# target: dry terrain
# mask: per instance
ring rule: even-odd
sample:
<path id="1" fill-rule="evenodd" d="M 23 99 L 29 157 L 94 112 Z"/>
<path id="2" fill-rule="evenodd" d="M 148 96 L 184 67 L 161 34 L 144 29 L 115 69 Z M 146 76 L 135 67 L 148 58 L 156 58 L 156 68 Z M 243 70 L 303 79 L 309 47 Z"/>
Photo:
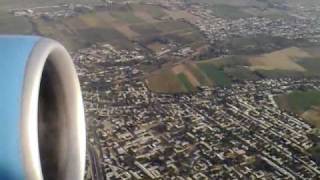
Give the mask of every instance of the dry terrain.
<path id="1" fill-rule="evenodd" d="M 249 61 L 251 65 L 251 69 L 254 70 L 262 69 L 263 70 L 281 70 L 298 71 L 302 71 L 300 72 L 306 71 L 306 69 L 298 64 L 296 62 L 297 59 L 307 58 L 311 57 L 311 55 L 305 51 L 301 49 L 294 47 L 282 50 L 250 58 L 249 57 Z"/>
<path id="2" fill-rule="evenodd" d="M 159 42 L 154 42 L 152 43 L 147 45 L 148 48 L 152 50 L 155 54 L 157 54 L 167 49 L 168 47 L 167 45 Z"/>
<path id="3" fill-rule="evenodd" d="M 196 28 L 184 21 L 171 19 L 166 10 L 159 6 L 154 6 L 142 4 L 134 4 L 136 5 L 114 8 L 111 10 L 100 10 L 95 12 L 83 14 L 78 16 L 65 18 L 60 18 L 53 20 L 47 20 L 40 18 L 36 18 L 32 20 L 36 32 L 41 35 L 53 38 L 62 42 L 68 49 L 73 50 L 89 46 L 90 44 L 102 42 L 110 43 L 116 47 L 130 49 L 133 47 L 133 42 L 138 42 L 147 47 L 151 44 L 150 48 L 155 52 L 161 51 L 161 47 L 156 44 L 152 45 L 154 39 L 160 38 L 187 45 L 197 48 L 203 46 L 204 38 Z"/>
<path id="4" fill-rule="evenodd" d="M 271 78 L 287 77 L 306 76 L 304 77 L 316 76 L 320 76 L 320 57 L 316 48 L 307 48 L 309 49 L 293 47 L 286 49 L 280 50 L 265 54 L 257 55 L 243 55 L 227 56 L 194 62 L 194 61 L 184 61 L 177 64 L 172 64 L 167 66 L 163 66 L 163 69 L 169 71 L 177 76 L 182 74 L 185 76 L 184 81 L 188 80 L 193 87 L 218 85 L 221 86 L 229 86 L 233 80 L 255 80 L 271 76 Z M 156 72 L 157 76 L 166 76 L 166 75 L 158 71 Z M 170 86 L 161 87 L 163 89 L 170 88 Z M 312 110 L 309 114 L 315 114 Z M 155 89 L 160 88 L 160 85 Z"/>
<path id="5" fill-rule="evenodd" d="M 314 125 L 316 128 L 320 128 L 320 107 L 313 107 L 312 109 L 307 111 L 302 114 L 302 116 L 306 121 L 307 122 L 310 124 Z"/>
<path id="6" fill-rule="evenodd" d="M 181 74 L 181 73 L 185 74 L 185 75 L 191 84 L 195 87 L 199 86 L 200 84 L 200 83 L 196 77 L 195 76 L 188 68 L 188 67 L 183 64 L 179 65 L 178 65 L 172 68 L 172 72 L 173 71 L 175 75 Z"/>
<path id="7" fill-rule="evenodd" d="M 320 92 L 318 91 L 313 90 L 313 91 L 309 90 L 311 91 L 294 91 L 290 93 L 282 95 L 275 97 L 275 99 L 281 109 L 298 114 L 299 115 L 308 123 L 314 126 L 315 127 L 320 128 Z"/>
<path id="8" fill-rule="evenodd" d="M 168 93 L 172 93 L 183 92 L 185 91 L 183 87 L 181 85 L 179 81 L 176 77 L 176 76 L 172 71 L 168 70 L 161 70 L 159 71 L 154 73 L 147 78 L 146 82 L 150 90 L 155 91 L 153 92 Z"/>
<path id="9" fill-rule="evenodd" d="M 164 11 L 172 18 L 175 20 L 180 19 L 184 19 L 192 23 L 194 23 L 200 19 L 200 18 L 186 11 L 178 10 L 172 11 L 168 10 Z"/>

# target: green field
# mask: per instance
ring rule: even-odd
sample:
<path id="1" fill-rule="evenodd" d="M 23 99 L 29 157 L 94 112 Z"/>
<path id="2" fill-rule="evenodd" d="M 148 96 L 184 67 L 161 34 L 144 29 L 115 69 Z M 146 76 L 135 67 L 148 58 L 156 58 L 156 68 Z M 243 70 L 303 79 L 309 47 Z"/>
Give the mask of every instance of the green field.
<path id="1" fill-rule="evenodd" d="M 179 33 L 187 32 L 195 30 L 195 28 L 191 25 L 183 21 L 179 20 L 174 20 L 170 21 L 165 21 L 158 23 L 155 24 L 156 27 L 162 32 L 181 32 Z"/>
<path id="2" fill-rule="evenodd" d="M 213 64 L 219 69 L 223 70 L 225 74 L 232 79 L 237 80 L 255 80 L 261 78 L 273 78 L 290 77 L 294 78 L 311 77 L 320 77 L 320 54 L 313 52 L 309 52 L 312 47 L 306 48 L 302 48 L 290 47 L 292 48 L 287 48 L 269 52 L 270 53 L 244 54 L 202 60 L 200 60 L 199 63 L 209 63 Z M 256 64 L 259 67 L 259 62 L 255 59 L 258 57 L 263 57 L 264 63 L 259 68 L 255 68 Z M 261 44 L 256 41 L 244 40 L 245 45 L 251 42 L 256 42 L 259 43 L 251 47 Z M 302 70 L 298 70 L 293 67 L 300 66 Z M 281 39 L 275 39 L 275 43 L 279 41 L 280 46 Z M 240 41 L 233 45 L 240 45 Z M 239 52 L 245 52 L 245 50 L 239 50 Z M 282 42 L 285 47 L 286 43 Z M 297 54 L 302 57 L 296 56 Z M 277 62 L 281 62 L 278 65 Z M 280 68 L 281 64 L 283 66 Z M 265 68 L 260 68 L 262 67 L 267 67 Z"/>
<path id="3" fill-rule="evenodd" d="M 147 46 L 146 42 L 151 43 L 152 39 L 164 39 L 174 41 L 184 46 L 190 46 L 196 48 L 203 46 L 205 39 L 194 27 L 186 22 L 178 20 L 169 20 L 168 16 L 162 7 L 153 5 L 136 4 L 118 7 L 111 10 L 99 11 L 92 13 L 88 13 L 77 16 L 61 18 L 57 18 L 49 20 L 41 18 L 37 18 L 15 17 L 6 11 L 0 10 L 0 34 L 35 34 L 48 37 L 59 41 L 71 51 L 87 47 L 95 43 L 100 42 L 108 43 L 120 49 L 132 49 L 134 43 L 137 42 L 143 46 Z M 24 7 L 28 4 L 29 0 L 21 1 L 14 0 L 9 2 L 8 0 L 0 0 L 0 5 L 4 5 L 9 4 L 13 7 L 19 6 Z M 34 0 L 30 5 L 34 3 L 38 5 L 43 5 L 54 4 L 58 2 L 62 2 L 62 0 L 46 1 Z M 78 2 L 81 0 L 68 0 L 65 2 Z M 82 2 L 89 2 L 86 0 Z"/>
<path id="4" fill-rule="evenodd" d="M 177 93 L 186 92 L 186 90 L 184 86 L 183 86 L 181 82 L 173 72 L 166 70 L 160 70 L 160 71 L 148 77 L 146 81 L 147 81 L 147 84 L 148 88 L 154 92 L 161 93 Z"/>
<path id="5" fill-rule="evenodd" d="M 127 38 L 125 34 L 119 31 L 113 21 L 104 19 L 103 12 L 99 13 L 91 13 L 78 16 L 59 19 L 48 21 L 41 19 L 37 19 L 33 20 L 37 31 L 41 35 L 46 36 L 57 40 L 61 42 L 70 50 L 75 50 L 87 47 L 93 44 L 103 42 L 108 43 L 118 48 L 127 49 L 131 49 L 133 45 L 131 41 Z M 118 18 L 115 18 L 116 23 L 122 23 L 124 25 L 129 24 L 128 21 L 134 21 L 136 20 L 134 16 L 129 16 L 133 19 L 122 20 L 129 14 L 123 11 L 114 11 L 113 14 L 106 13 L 105 16 L 117 14 Z"/>
<path id="6" fill-rule="evenodd" d="M 259 77 L 256 73 L 251 71 L 247 68 L 242 66 L 235 66 L 233 67 L 226 67 L 224 68 L 224 72 L 229 76 L 227 77 L 232 77 L 232 79 L 241 81 L 242 80 L 258 80 L 259 78 Z"/>
<path id="7" fill-rule="evenodd" d="M 287 48 L 282 50 L 264 54 L 252 55 L 239 55 L 227 56 L 219 58 L 214 58 L 206 60 L 202 60 L 197 62 L 186 62 L 179 66 L 184 66 L 183 74 L 187 75 L 189 82 L 192 82 L 193 86 L 228 86 L 233 83 L 231 82 L 249 80 L 257 80 L 265 78 L 276 78 L 287 77 L 298 78 L 316 76 L 320 76 L 320 58 L 313 56 L 309 53 L 306 52 L 304 48 Z M 311 96 L 312 102 L 307 97 L 318 94 L 310 92 L 305 94 L 305 97 L 299 94 L 295 94 L 288 96 L 290 100 L 286 100 L 287 96 L 283 97 L 283 102 L 288 102 L 293 105 L 289 106 L 283 106 L 288 110 L 298 113 L 302 113 L 311 108 L 313 104 L 317 105 L 314 100 L 320 100 Z M 261 57 L 265 58 L 264 65 L 268 64 L 271 69 L 255 68 L 257 61 L 258 63 L 257 57 Z M 308 122 L 312 123 L 319 121 L 313 117 L 318 117 L 314 111 L 306 114 L 313 119 Z M 273 64 L 272 60 L 281 60 L 284 65 L 283 66 L 288 69 L 280 69 L 277 63 Z M 294 65 L 301 65 L 302 71 L 295 70 L 294 68 L 290 69 L 290 67 Z M 298 53 L 302 56 L 303 53 L 307 58 L 296 58 L 294 53 Z M 311 105 L 306 104 L 298 101 L 307 100 Z M 291 96 L 298 97 L 302 97 L 299 99 L 291 99 Z M 160 72 L 159 76 L 163 76 Z M 293 106 L 297 104 L 300 106 Z"/>
<path id="8" fill-rule="evenodd" d="M 135 24 L 130 26 L 130 30 L 131 29 L 136 32 L 142 35 L 147 37 L 150 36 L 162 33 L 154 24 L 150 23 L 147 23 L 143 24 Z"/>
<path id="9" fill-rule="evenodd" d="M 131 12 L 133 11 L 127 10 L 121 10 L 117 11 L 113 11 L 111 12 L 111 16 L 119 20 L 120 21 L 125 22 L 130 24 L 135 23 L 139 23 L 144 21 L 133 14 L 135 13 Z"/>
<path id="10" fill-rule="evenodd" d="M 276 100 L 280 106 L 281 107 L 292 112 L 294 112 L 298 114 L 300 114 L 310 109 L 314 106 L 320 106 L 320 92 L 318 91 L 295 91 L 285 95 L 283 95 L 276 98 Z"/>
<path id="11" fill-rule="evenodd" d="M 319 165 L 320 161 L 320 144 L 319 143 L 317 144 L 308 151 L 311 153 L 313 160 L 315 160 Z"/>
<path id="12" fill-rule="evenodd" d="M 265 1 L 255 0 L 190 0 L 190 1 L 202 3 L 207 3 L 209 5 L 214 5 L 218 4 L 225 5 L 230 5 L 239 7 L 248 6 L 256 6 L 263 5 Z"/>
<path id="13" fill-rule="evenodd" d="M 184 73 L 181 73 L 177 75 L 177 77 L 181 84 L 184 88 L 186 92 L 189 92 L 194 90 L 194 88 L 192 84 L 190 82 L 187 77 Z"/>
<path id="14" fill-rule="evenodd" d="M 191 92 L 195 90 L 195 88 L 191 83 L 188 78 L 184 73 L 174 74 L 173 72 L 165 70 L 162 70 L 155 74 L 154 74 L 147 79 L 149 89 L 155 92 L 162 93 L 182 93 Z"/>
<path id="15" fill-rule="evenodd" d="M 309 91 L 294 91 L 288 94 L 277 96 L 275 99 L 279 106 L 283 109 L 289 112 L 292 112 L 297 114 L 304 118 L 306 122 L 313 126 L 317 128 L 320 128 L 320 91 L 317 91 L 311 90 Z"/>
<path id="16" fill-rule="evenodd" d="M 303 72 L 294 71 L 286 70 L 256 70 L 255 73 L 261 77 L 264 78 L 273 78 L 286 77 L 299 78 L 304 77 L 307 75 Z"/>
<path id="17" fill-rule="evenodd" d="M 200 84 L 204 86 L 209 86 L 213 84 L 210 81 L 209 83 L 209 79 L 203 74 L 204 73 L 200 71 L 198 67 L 196 67 L 190 64 L 186 64 L 186 65 L 195 78 L 199 81 Z"/>
<path id="18" fill-rule="evenodd" d="M 139 23 L 130 25 L 130 29 L 134 31 L 139 34 L 137 40 L 142 46 L 146 46 L 153 43 L 157 39 L 161 39 L 165 41 L 173 41 L 183 46 L 187 46 L 196 49 L 206 44 L 207 43 L 205 37 L 194 27 L 188 23 L 184 21 L 178 20 L 163 20 L 165 21 L 154 23 Z"/>
<path id="19" fill-rule="evenodd" d="M 308 58 L 305 58 L 296 60 L 296 63 L 301 66 L 307 71 L 301 72 L 293 70 L 282 70 L 278 69 L 270 70 L 265 70 L 259 69 L 261 70 L 256 70 L 256 73 L 263 77 L 268 78 L 290 77 L 296 78 L 309 77 L 320 77 L 320 58 L 318 57 L 312 57 Z"/>
<path id="20" fill-rule="evenodd" d="M 214 65 L 210 63 L 199 63 L 198 66 L 201 71 L 210 79 L 213 83 L 214 84 L 221 86 L 227 86 L 231 85 L 231 80 L 226 75 L 223 70 L 219 69 Z"/>
<path id="21" fill-rule="evenodd" d="M 248 17 L 252 16 L 241 9 L 244 9 L 239 7 L 228 5 L 218 4 L 220 5 L 213 5 L 213 14 L 219 17 L 227 18 L 231 19 L 235 19 Z"/>
<path id="22" fill-rule="evenodd" d="M 297 63 L 304 67 L 304 68 L 308 70 L 308 75 L 320 76 L 320 57 L 314 57 L 312 58 L 307 58 L 300 60 L 297 61 Z"/>
<path id="23" fill-rule="evenodd" d="M 40 19 L 33 19 L 34 31 L 41 35 L 55 39 L 63 43 L 69 50 L 75 50 L 86 47 L 98 42 L 105 42 L 122 49 L 132 49 L 134 41 L 139 43 L 143 46 L 147 46 L 146 42 L 161 38 L 168 39 L 177 42 L 183 46 L 187 46 L 192 44 L 197 43 L 196 48 L 203 45 L 205 41 L 203 36 L 191 25 L 184 21 L 172 20 L 164 20 L 150 21 L 147 19 L 150 18 L 164 16 L 164 12 L 160 6 L 137 5 L 127 6 L 109 11 L 101 11 L 93 13 L 89 13 L 78 16 L 65 18 L 58 18 L 50 21 L 39 18 Z M 144 16 L 148 18 L 143 18 Z"/>
<path id="24" fill-rule="evenodd" d="M 133 5 L 133 8 L 138 11 L 142 11 L 141 10 L 146 12 L 152 16 L 153 18 L 158 19 L 168 16 L 167 15 L 162 9 L 163 8 L 159 8 L 159 6 L 151 5 L 146 5 L 142 6 L 138 5 Z"/>

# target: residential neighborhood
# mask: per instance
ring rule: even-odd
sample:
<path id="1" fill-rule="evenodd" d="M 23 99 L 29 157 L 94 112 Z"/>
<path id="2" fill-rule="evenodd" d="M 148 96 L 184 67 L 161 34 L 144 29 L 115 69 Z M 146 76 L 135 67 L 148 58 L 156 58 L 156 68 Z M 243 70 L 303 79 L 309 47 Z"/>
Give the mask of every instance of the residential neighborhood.
<path id="1" fill-rule="evenodd" d="M 30 8 L 13 8 L 9 13 L 15 17 L 27 18 L 37 33 L 59 38 L 69 46 L 80 80 L 84 99 L 87 127 L 87 163 L 86 180 L 139 179 L 203 180 L 220 179 L 286 179 L 290 180 L 301 179 L 320 180 L 320 161 L 319 154 L 315 153 L 320 143 L 320 135 L 316 133 L 318 127 L 305 117 L 316 116 L 315 121 L 319 122 L 320 104 L 305 105 L 300 109 L 296 106 L 290 107 L 289 98 L 283 97 L 281 106 L 279 98 L 297 92 L 320 92 L 320 56 L 319 52 L 320 34 L 320 5 L 308 7 L 306 3 L 293 3 L 287 0 L 281 1 L 255 1 L 253 5 L 221 2 L 212 5 L 209 1 L 200 2 L 193 0 L 131 0 L 127 1 L 103 1 L 91 4 L 68 3 Z M 151 77 L 163 73 L 165 78 L 152 81 Z M 305 102 L 298 98 L 298 104 Z M 157 84 L 155 89 L 150 84 Z"/>
<path id="2" fill-rule="evenodd" d="M 231 88 L 209 87 L 202 87 L 198 92 L 190 94 L 157 94 L 148 90 L 145 83 L 137 78 L 143 74 L 135 67 L 146 59 L 138 51 L 116 51 L 111 45 L 105 44 L 100 46 L 79 51 L 75 56 L 75 61 L 79 68 L 80 75 L 83 86 L 87 117 L 90 128 L 89 143 L 95 148 L 95 152 L 98 157 L 98 163 L 106 179 L 155 179 L 160 178 L 167 179 L 173 177 L 180 179 L 230 179 L 234 178 L 271 179 L 316 179 L 320 173 L 319 167 L 311 158 L 307 150 L 314 145 L 308 136 L 313 129 L 299 117 L 280 110 L 273 98 L 277 95 L 295 90 L 305 86 L 318 90 L 320 89 L 320 81 L 316 79 L 272 79 L 234 84 Z"/>

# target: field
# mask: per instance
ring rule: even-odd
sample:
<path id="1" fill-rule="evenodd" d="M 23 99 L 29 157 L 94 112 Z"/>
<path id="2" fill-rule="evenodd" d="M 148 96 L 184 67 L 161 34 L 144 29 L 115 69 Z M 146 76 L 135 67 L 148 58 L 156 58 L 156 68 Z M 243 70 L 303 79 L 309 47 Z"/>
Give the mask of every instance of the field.
<path id="1" fill-rule="evenodd" d="M 320 70 L 319 72 L 320 64 L 320 56 L 314 53 L 310 53 L 307 49 L 297 48 L 290 48 L 286 49 L 267 54 L 263 55 L 264 56 L 251 58 L 249 61 L 251 65 L 250 68 L 264 77 L 278 78 L 279 77 L 301 77 L 320 76 Z"/>
<path id="2" fill-rule="evenodd" d="M 102 2 L 99 0 L 0 0 L 0 9 L 4 9 L 7 10 L 13 8 L 30 8 L 42 6 L 55 5 L 59 3 L 89 3 Z"/>
<path id="3" fill-rule="evenodd" d="M 144 23 L 146 24 L 135 24 L 130 26 L 131 31 L 132 30 L 142 37 L 146 38 L 152 36 L 156 36 L 156 35 L 161 33 L 162 32 L 158 29 L 157 29 L 155 24 L 151 23 L 152 24 L 148 23 Z"/>
<path id="4" fill-rule="evenodd" d="M 212 83 L 217 85 L 220 86 L 229 86 L 231 84 L 231 80 L 227 76 L 222 69 L 218 69 L 214 64 L 208 63 L 199 63 L 198 66 L 201 71 L 210 79 Z"/>
<path id="5" fill-rule="evenodd" d="M 313 56 L 314 57 L 320 57 L 320 47 L 316 46 L 318 47 L 313 47 L 305 48 L 306 52 L 307 52 Z"/>
<path id="6" fill-rule="evenodd" d="M 232 19 L 243 18 L 251 16 L 251 15 L 246 12 L 242 10 L 244 8 L 240 8 L 236 6 L 227 5 L 219 4 L 217 5 L 213 5 L 213 14 L 218 17 L 220 17 Z"/>
<path id="7" fill-rule="evenodd" d="M 200 81 L 194 71 L 199 72 L 199 71 L 196 67 L 196 66 L 189 64 L 181 64 L 168 69 L 161 69 L 154 72 L 148 77 L 146 81 L 150 89 L 156 92 L 172 93 L 176 93 L 187 92 L 195 91 L 197 87 L 201 85 Z"/>
<path id="8" fill-rule="evenodd" d="M 175 92 L 188 92 L 195 91 L 196 87 L 205 86 L 214 86 L 212 85 L 221 86 L 228 86 L 231 84 L 231 80 L 224 71 L 218 68 L 219 67 L 210 62 L 203 62 L 199 63 L 189 62 L 185 62 L 185 63 L 177 65 L 171 68 L 164 70 L 157 71 L 150 76 L 147 80 L 152 87 L 149 88 L 159 93 L 159 90 L 167 92 L 171 91 L 171 87 L 166 84 L 161 84 L 161 83 L 154 85 L 149 82 L 167 79 L 167 81 L 173 81 L 172 79 L 179 79 L 175 82 L 177 82 L 180 88 L 175 88 Z M 168 75 L 168 71 L 171 76 L 171 80 L 169 80 Z"/>
<path id="9" fill-rule="evenodd" d="M 196 48 L 200 47 L 205 43 L 205 39 L 200 32 L 188 23 L 188 18 L 193 17 L 186 12 L 180 12 L 184 17 L 176 19 L 171 17 L 168 10 L 156 5 L 138 4 L 118 6 L 112 8 L 112 10 L 99 10 L 77 16 L 71 17 L 51 19 L 18 17 L 8 14 L 8 8 L 21 7 L 33 7 L 44 6 L 61 2 L 78 2 L 81 0 L 72 0 L 64 1 L 60 0 L 46 1 L 35 0 L 31 2 L 30 0 L 21 1 L 13 0 L 0 0 L 0 32 L 2 34 L 35 34 L 52 38 L 57 40 L 64 44 L 67 48 L 72 51 L 90 46 L 94 43 L 102 42 L 111 44 L 117 48 L 132 49 L 134 43 L 137 42 L 148 49 L 150 41 L 151 51 L 156 52 L 161 51 L 161 47 L 157 49 L 157 44 L 153 44 L 152 39 L 164 39 L 179 43 L 183 46 L 191 46 Z M 11 6 L 1 10 L 6 4 Z M 91 3 L 100 2 L 97 0 L 91 1 Z M 80 2 L 90 2 L 86 0 Z"/>
<path id="10" fill-rule="evenodd" d="M 197 41 L 200 45 L 198 47 L 205 43 L 205 39 L 201 33 L 191 25 L 185 21 L 183 20 L 166 20 L 156 23 L 149 23 L 132 25 L 131 28 L 132 29 L 138 33 L 141 34 L 140 39 L 142 40 L 155 39 L 159 39 L 160 36 L 163 39 L 170 40 L 176 42 L 180 44 L 187 45 L 193 44 Z"/>
<path id="11" fill-rule="evenodd" d="M 194 86 L 209 86 L 213 85 L 212 81 L 204 74 L 199 69 L 197 65 L 198 64 L 192 63 L 187 63 L 185 64 L 184 64 L 186 68 L 189 72 L 189 74 L 192 74 L 194 79 L 196 79 L 198 84 L 194 84 Z"/>
<path id="12" fill-rule="evenodd" d="M 284 109 L 289 110 L 298 114 L 300 114 L 308 110 L 313 106 L 319 106 L 320 104 L 320 92 L 318 91 L 305 91 L 307 92 L 301 91 L 296 91 L 292 92 L 287 95 L 281 96 L 277 98 L 277 102 L 279 103 L 281 107 L 284 107 Z"/>
<path id="13" fill-rule="evenodd" d="M 137 5 L 133 5 L 132 7 L 134 10 L 135 14 L 139 17 L 148 21 L 149 19 L 149 22 L 157 22 L 157 21 L 168 17 L 168 15 L 164 9 L 158 7 L 160 6 L 152 5 L 143 5 L 145 6 Z"/>
<path id="14" fill-rule="evenodd" d="M 146 82 L 150 90 L 161 93 L 171 93 L 186 92 L 186 90 L 184 86 L 173 72 L 168 70 L 160 70 L 160 71 L 151 75 L 147 78 Z"/>
<path id="15" fill-rule="evenodd" d="M 222 47 L 226 46 L 229 50 L 230 48 L 230 53 L 234 55 L 256 55 L 270 53 L 276 50 L 281 50 L 290 47 L 309 47 L 310 43 L 304 40 L 298 39 L 300 40 L 291 40 L 281 37 L 276 37 L 268 35 L 258 34 L 260 35 L 249 37 L 241 37 L 228 39 L 227 41 L 223 42 L 222 43 Z"/>
<path id="16" fill-rule="evenodd" d="M 180 73 L 184 74 L 193 87 L 206 86 L 229 86 L 233 81 L 256 80 L 263 78 L 297 77 L 301 77 L 320 76 L 320 57 L 315 53 L 309 53 L 312 51 L 302 48 L 293 47 L 259 55 L 239 55 L 227 56 L 194 62 L 195 61 L 189 61 L 176 65 L 163 68 L 177 75 Z M 157 76 L 166 76 L 161 73 L 157 73 Z M 181 81 L 177 83 L 181 85 Z M 166 86 L 166 88 L 170 88 L 170 86 Z"/>
<path id="17" fill-rule="evenodd" d="M 264 70 L 273 70 L 278 69 L 278 70 L 299 71 L 305 71 L 307 70 L 295 62 L 295 60 L 303 58 L 307 58 L 311 57 L 308 53 L 299 48 L 291 47 L 293 48 L 288 48 L 283 50 L 277 51 L 271 53 L 265 54 L 255 57 L 249 59 L 249 61 L 253 70 L 261 69 Z"/>
<path id="18" fill-rule="evenodd" d="M 306 121 L 307 122 L 314 126 L 318 128 L 320 128 L 320 92 L 318 91 L 295 91 L 288 94 L 276 97 L 276 101 L 281 108 L 287 111 L 292 112 L 293 112 L 302 116 Z"/>
<path id="19" fill-rule="evenodd" d="M 162 7 L 140 4 L 136 4 L 131 6 L 116 7 L 111 10 L 106 10 L 83 14 L 79 16 L 64 18 L 60 18 L 52 20 L 45 20 L 40 18 L 31 20 L 34 26 L 33 31 L 40 35 L 50 37 L 62 42 L 68 49 L 73 50 L 90 46 L 92 44 L 102 42 L 109 43 L 118 48 L 131 49 L 134 42 L 141 43 L 142 46 L 148 47 L 148 40 L 151 44 L 154 43 L 148 39 L 160 38 L 178 42 L 184 46 L 191 45 L 201 46 L 205 41 L 204 37 L 192 26 L 183 20 L 173 20 L 170 17 Z M 154 52 L 158 51 L 155 46 Z"/>
<path id="20" fill-rule="evenodd" d="M 152 43 L 147 45 L 147 47 L 151 50 L 156 54 L 158 54 L 164 50 L 168 48 L 167 45 L 159 42 L 154 42 Z"/>
<path id="21" fill-rule="evenodd" d="M 258 0 L 226 0 L 228 1 L 224 0 L 191 0 L 195 2 L 207 3 L 209 5 L 220 4 L 224 5 L 241 6 L 257 6 L 263 4 L 263 3 Z"/>
<path id="22" fill-rule="evenodd" d="M 309 58 L 304 58 L 297 61 L 297 63 L 305 69 L 307 70 L 309 75 L 318 76 L 319 76 L 320 70 L 319 72 L 320 68 L 320 58 L 318 57 L 313 57 Z"/>
<path id="23" fill-rule="evenodd" d="M 125 10 L 117 10 L 115 11 L 111 11 L 111 16 L 119 21 L 130 24 L 137 23 L 139 23 L 143 21 L 143 20 L 136 16 L 135 15 L 133 11 Z"/>
<path id="24" fill-rule="evenodd" d="M 186 92 L 189 92 L 194 90 L 194 88 L 193 84 L 190 83 L 192 82 L 190 82 L 188 77 L 183 73 L 179 73 L 177 76 L 178 79 L 181 84 Z"/>
<path id="25" fill-rule="evenodd" d="M 184 19 L 192 23 L 194 23 L 200 19 L 200 18 L 186 11 L 179 10 L 173 11 L 165 10 L 165 11 L 169 16 L 175 20 L 182 19 Z"/>
<path id="26" fill-rule="evenodd" d="M 184 82 L 188 81 L 189 84 L 190 83 L 192 87 L 196 87 L 200 85 L 200 84 L 197 78 L 195 77 L 187 66 L 183 64 L 184 65 L 179 65 L 172 68 L 173 73 L 179 76 L 185 76 L 181 79 L 184 79 Z M 183 83 L 183 84 L 187 84 L 188 83 Z M 187 89 L 191 89 L 193 88 L 189 88 Z"/>
<path id="27" fill-rule="evenodd" d="M 27 18 L 23 17 L 16 17 L 5 12 L 0 10 L 0 34 L 31 34 L 32 32 L 32 25 L 28 20 Z"/>
<path id="28" fill-rule="evenodd" d="M 233 79 L 238 80 L 253 80 L 265 77 L 269 78 L 290 77 L 301 77 L 320 76 L 320 56 L 318 56 L 314 53 L 310 53 L 307 49 L 301 48 L 292 47 L 272 52 L 259 55 L 238 55 L 212 59 L 201 61 L 202 62 L 212 63 L 221 69 L 223 69 L 226 74 Z"/>

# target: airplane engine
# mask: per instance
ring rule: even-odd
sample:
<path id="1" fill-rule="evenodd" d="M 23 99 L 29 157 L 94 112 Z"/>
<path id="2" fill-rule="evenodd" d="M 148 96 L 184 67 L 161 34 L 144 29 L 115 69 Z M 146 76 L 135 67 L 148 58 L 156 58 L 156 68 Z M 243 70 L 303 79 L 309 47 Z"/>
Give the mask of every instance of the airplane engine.
<path id="1" fill-rule="evenodd" d="M 26 179 L 35 180 L 79 180 L 83 179 L 85 166 L 85 155 L 86 145 L 84 111 L 80 85 L 74 65 L 70 56 L 64 47 L 56 41 L 45 38 L 32 36 L 0 36 L 0 180 L 22 180 Z"/>

